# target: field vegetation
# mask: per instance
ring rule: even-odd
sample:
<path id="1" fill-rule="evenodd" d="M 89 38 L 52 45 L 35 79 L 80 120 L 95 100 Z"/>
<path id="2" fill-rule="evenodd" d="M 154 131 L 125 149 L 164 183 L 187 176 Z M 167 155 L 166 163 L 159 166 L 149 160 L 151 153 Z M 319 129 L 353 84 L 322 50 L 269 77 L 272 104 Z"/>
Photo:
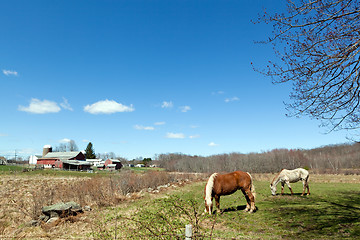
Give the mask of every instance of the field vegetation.
<path id="1" fill-rule="evenodd" d="M 0 238 L 32 239 L 184 239 L 185 224 L 193 225 L 193 239 L 303 239 L 304 237 L 312 239 L 353 239 L 360 234 L 360 175 L 311 174 L 310 186 L 311 196 L 301 197 L 302 183 L 293 184 L 294 196 L 290 195 L 287 188 L 284 196 L 271 196 L 268 184 L 274 174 L 253 174 L 255 181 L 258 211 L 253 214 L 244 213 L 245 201 L 241 191 L 229 196 L 222 197 L 221 202 L 222 214 L 204 215 L 203 191 L 208 174 L 178 174 L 161 171 L 137 173 L 126 171 L 107 176 L 67 175 L 50 175 L 58 171 L 49 171 L 48 175 L 23 172 L 3 174 L 1 180 L 0 200 L 2 205 L 0 212 Z M 60 201 L 74 201 L 91 206 L 92 210 L 74 217 L 65 218 L 51 224 L 42 223 L 36 227 L 28 223 L 40 216 L 42 207 Z"/>
<path id="2" fill-rule="evenodd" d="M 193 228 L 193 239 L 356 239 L 360 234 L 360 148 L 358 143 L 350 145 L 340 145 L 310 150 L 288 150 L 282 149 L 261 153 L 245 154 L 235 153 L 205 157 L 176 154 L 159 155 L 157 160 L 161 168 L 125 168 L 116 172 L 96 171 L 92 173 L 55 170 L 37 170 L 16 166 L 0 166 L 0 239 L 162 239 L 184 239 L 185 225 L 191 224 Z M 203 191 L 207 179 L 214 169 L 218 172 L 229 172 L 238 169 L 251 172 L 255 182 L 257 211 L 252 214 L 244 213 L 245 200 L 241 192 L 221 198 L 222 214 L 204 215 Z M 295 168 L 304 167 L 310 170 L 310 196 L 301 197 L 302 183 L 292 184 L 295 195 L 291 196 L 287 188 L 284 196 L 274 196 L 270 194 L 269 184 L 276 172 L 283 168 Z M 42 207 L 56 203 L 74 201 L 83 206 L 90 206 L 91 210 L 78 215 L 60 219 L 52 223 L 38 221 L 42 211 Z"/>

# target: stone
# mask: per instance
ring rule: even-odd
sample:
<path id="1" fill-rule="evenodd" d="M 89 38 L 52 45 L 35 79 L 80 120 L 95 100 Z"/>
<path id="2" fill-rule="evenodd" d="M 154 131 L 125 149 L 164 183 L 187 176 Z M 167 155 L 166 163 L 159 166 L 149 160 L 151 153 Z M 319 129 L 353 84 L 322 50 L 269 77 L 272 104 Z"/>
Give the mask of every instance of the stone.
<path id="1" fill-rule="evenodd" d="M 45 223 L 50 224 L 58 220 L 60 218 L 58 217 L 55 217 L 51 218 Z"/>
<path id="2" fill-rule="evenodd" d="M 64 203 L 61 202 L 50 206 L 47 206 L 43 207 L 42 212 L 45 215 L 51 217 L 49 218 L 64 217 L 72 215 L 76 215 L 81 212 L 83 212 L 82 208 L 81 207 L 78 203 L 74 202 L 70 202 Z"/>
<path id="3" fill-rule="evenodd" d="M 84 206 L 83 210 L 86 211 L 91 211 L 92 210 L 90 206 Z"/>

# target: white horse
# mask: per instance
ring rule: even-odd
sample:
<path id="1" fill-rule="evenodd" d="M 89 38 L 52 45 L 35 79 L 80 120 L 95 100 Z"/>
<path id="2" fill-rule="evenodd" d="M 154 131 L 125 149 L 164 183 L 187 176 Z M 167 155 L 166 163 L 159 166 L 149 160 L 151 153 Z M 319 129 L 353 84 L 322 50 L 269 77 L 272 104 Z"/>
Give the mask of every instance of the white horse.
<path id="1" fill-rule="evenodd" d="M 305 193 L 305 189 L 307 188 L 307 195 L 310 195 L 309 187 L 308 182 L 309 176 L 309 172 L 306 170 L 302 168 L 296 168 L 298 169 L 290 170 L 284 169 L 282 170 L 275 176 L 270 185 L 270 187 L 272 195 L 276 195 L 276 186 L 280 181 L 282 186 L 281 191 L 281 196 L 284 192 L 284 186 L 286 183 L 291 192 L 291 196 L 293 193 L 290 183 L 294 183 L 300 181 L 300 179 L 303 183 L 303 191 L 301 195 L 302 197 Z"/>

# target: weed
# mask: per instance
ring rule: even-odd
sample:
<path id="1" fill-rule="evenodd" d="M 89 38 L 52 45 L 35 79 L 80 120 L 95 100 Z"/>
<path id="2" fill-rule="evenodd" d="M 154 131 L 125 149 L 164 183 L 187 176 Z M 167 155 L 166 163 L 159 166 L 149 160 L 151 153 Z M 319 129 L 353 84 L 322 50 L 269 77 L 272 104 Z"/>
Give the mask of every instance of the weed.
<path id="1" fill-rule="evenodd" d="M 185 226 L 190 223 L 193 228 L 193 239 L 202 239 L 205 237 L 210 237 L 212 233 L 212 229 L 202 227 L 203 221 L 209 219 L 207 215 L 200 214 L 198 210 L 198 204 L 195 200 L 183 199 L 176 195 L 172 195 L 165 198 L 157 199 L 152 202 L 151 205 L 145 208 L 139 207 L 129 216 L 125 214 L 118 214 L 114 216 L 106 218 L 104 225 L 110 224 L 110 223 L 115 221 L 110 229 L 103 230 L 107 228 L 102 227 L 100 232 L 94 232 L 92 236 L 96 239 L 107 237 L 107 239 L 183 239 L 184 237 Z M 214 220 L 212 224 L 216 224 Z"/>

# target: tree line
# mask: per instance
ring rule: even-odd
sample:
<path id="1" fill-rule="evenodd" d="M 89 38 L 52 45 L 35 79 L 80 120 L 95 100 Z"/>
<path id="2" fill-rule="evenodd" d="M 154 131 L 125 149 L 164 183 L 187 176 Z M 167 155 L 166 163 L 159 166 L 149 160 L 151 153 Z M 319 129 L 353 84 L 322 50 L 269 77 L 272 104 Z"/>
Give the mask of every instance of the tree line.
<path id="1" fill-rule="evenodd" d="M 353 173 L 360 174 L 360 143 L 345 144 L 326 146 L 310 150 L 296 149 L 276 149 L 269 151 L 258 153 L 250 153 L 246 154 L 238 153 L 234 153 L 214 155 L 206 157 L 200 156 L 193 156 L 180 153 L 175 153 L 161 154 L 157 156 L 160 166 L 169 171 L 186 172 L 200 172 L 204 173 L 219 172 L 231 172 L 236 170 L 240 170 L 255 173 L 272 173 L 277 172 L 284 168 L 288 169 L 292 169 L 300 167 L 320 173 Z"/>

